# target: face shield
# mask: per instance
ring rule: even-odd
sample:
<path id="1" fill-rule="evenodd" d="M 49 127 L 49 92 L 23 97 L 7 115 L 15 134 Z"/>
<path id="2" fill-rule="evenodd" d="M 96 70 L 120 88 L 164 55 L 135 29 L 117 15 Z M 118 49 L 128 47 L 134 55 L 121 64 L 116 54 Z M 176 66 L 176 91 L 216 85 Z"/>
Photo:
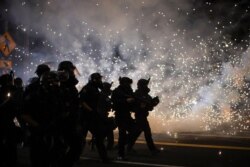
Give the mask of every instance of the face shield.
<path id="1" fill-rule="evenodd" d="M 42 85 L 46 87 L 56 87 L 60 86 L 60 80 L 57 72 L 53 71 L 47 73 L 45 73 L 42 75 L 40 80 L 41 84 Z"/>

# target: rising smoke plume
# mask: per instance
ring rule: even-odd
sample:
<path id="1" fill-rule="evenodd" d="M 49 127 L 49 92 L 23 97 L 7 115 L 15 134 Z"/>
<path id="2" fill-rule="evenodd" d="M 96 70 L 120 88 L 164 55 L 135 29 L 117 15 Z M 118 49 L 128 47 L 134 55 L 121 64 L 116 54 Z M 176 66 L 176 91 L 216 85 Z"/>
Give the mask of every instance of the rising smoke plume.
<path id="1" fill-rule="evenodd" d="M 19 1 L 9 0 L 8 18 L 16 25 L 17 31 L 23 31 L 29 34 L 31 40 L 29 47 L 32 48 L 23 62 L 27 68 L 22 75 L 27 78 L 32 75 L 37 64 L 44 62 L 52 62 L 51 66 L 57 66 L 58 62 L 68 59 L 74 62 L 81 74 L 81 85 L 87 82 L 88 76 L 93 72 L 98 71 L 102 73 L 107 81 L 114 81 L 114 85 L 118 85 L 118 76 L 130 76 L 135 82 L 142 77 L 146 78 L 151 77 L 151 86 L 152 94 L 160 96 L 161 102 L 151 117 L 153 125 L 160 127 L 161 132 L 190 130 L 211 130 L 216 127 L 229 122 L 240 119 L 234 115 L 241 115 L 241 112 L 232 109 L 233 104 L 239 104 L 242 100 L 242 94 L 239 90 L 244 86 L 244 80 L 249 74 L 249 54 L 248 50 L 249 40 L 249 4 L 248 0 L 242 0 L 235 3 L 220 0 L 215 2 L 211 0 L 204 1 L 196 0 L 140 0 L 136 1 L 130 0 L 96 0 L 90 1 L 68 0 L 49 0 L 45 1 L 33 0 Z M 242 129 L 247 129 L 246 120 L 241 120 L 232 126 Z M 22 52 L 21 47 L 16 50 Z"/>

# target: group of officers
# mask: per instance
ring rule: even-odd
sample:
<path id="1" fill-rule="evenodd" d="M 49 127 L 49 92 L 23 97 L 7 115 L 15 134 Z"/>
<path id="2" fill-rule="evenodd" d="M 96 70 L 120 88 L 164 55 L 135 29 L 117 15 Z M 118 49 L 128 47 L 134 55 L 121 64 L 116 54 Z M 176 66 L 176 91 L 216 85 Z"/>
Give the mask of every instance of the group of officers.
<path id="1" fill-rule="evenodd" d="M 133 80 L 127 77 L 120 77 L 118 87 L 111 91 L 112 83 L 103 82 L 100 73 L 94 73 L 90 75 L 88 83 L 79 92 L 76 87 L 78 81 L 75 74 L 76 66 L 70 61 L 63 61 L 59 63 L 57 71 L 51 71 L 49 66 L 45 64 L 39 64 L 36 70 L 37 77 L 31 78 L 29 84 L 23 89 L 22 78 L 15 78 L 13 72 L 0 76 L 0 167 L 13 167 L 17 165 L 17 144 L 22 140 L 27 140 L 32 167 L 72 167 L 79 159 L 86 142 L 86 137 L 88 132 L 92 133 L 94 143 L 97 149 L 102 162 L 106 163 L 110 161 L 107 154 L 107 150 L 112 149 L 114 145 L 114 137 L 113 130 L 118 127 L 119 136 L 118 141 L 118 160 L 126 160 L 125 151 L 131 151 L 139 135 L 144 132 L 147 145 L 153 155 L 159 152 L 153 141 L 150 127 L 147 118 L 150 112 L 159 102 L 159 98 L 150 96 L 148 86 L 150 79 L 142 79 L 138 80 L 135 93 L 131 87 Z M 110 111 L 114 111 L 114 117 L 109 117 Z M 133 111 L 135 117 L 130 116 Z M 107 144 L 103 141 L 107 138 Z"/>

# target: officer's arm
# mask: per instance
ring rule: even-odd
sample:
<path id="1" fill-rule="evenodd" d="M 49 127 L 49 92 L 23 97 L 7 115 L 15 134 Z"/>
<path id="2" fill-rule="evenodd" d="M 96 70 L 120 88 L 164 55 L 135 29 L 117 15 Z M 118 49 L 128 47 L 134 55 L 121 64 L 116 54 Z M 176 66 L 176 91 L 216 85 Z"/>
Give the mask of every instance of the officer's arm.
<path id="1" fill-rule="evenodd" d="M 21 116 L 22 119 L 32 127 L 38 127 L 39 125 L 39 123 L 34 120 L 30 115 L 24 114 Z"/>
<path id="2" fill-rule="evenodd" d="M 126 102 L 128 103 L 132 103 L 135 102 L 135 98 L 131 97 L 127 97 L 129 98 L 126 98 Z"/>
<path id="3" fill-rule="evenodd" d="M 81 107 L 85 110 L 89 112 L 92 112 L 94 110 L 84 101 L 82 102 L 81 103 Z"/>
<path id="4" fill-rule="evenodd" d="M 88 92 L 87 91 L 84 87 L 80 92 L 79 94 L 80 100 L 80 107 L 87 111 L 87 112 L 91 112 L 94 110 L 84 101 L 86 101 Z"/>
<path id="5" fill-rule="evenodd" d="M 157 96 L 152 99 L 154 107 L 159 104 L 160 101 L 158 96 Z"/>
<path id="6" fill-rule="evenodd" d="M 33 93 L 28 93 L 30 94 L 27 94 L 24 98 L 22 111 L 20 115 L 20 117 L 23 121 L 27 123 L 32 127 L 38 127 L 39 125 L 39 123 L 35 120 L 33 118 L 31 115 L 31 114 L 34 109 L 34 105 L 35 107 L 37 103 L 36 102 L 38 101 L 36 97 Z"/>

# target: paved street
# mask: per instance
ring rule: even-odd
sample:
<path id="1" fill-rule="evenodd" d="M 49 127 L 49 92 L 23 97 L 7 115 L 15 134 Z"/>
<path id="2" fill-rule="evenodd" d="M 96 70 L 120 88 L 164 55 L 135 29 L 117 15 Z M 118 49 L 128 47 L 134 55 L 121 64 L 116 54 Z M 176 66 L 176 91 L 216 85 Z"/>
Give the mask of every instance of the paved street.
<path id="1" fill-rule="evenodd" d="M 185 133 L 179 135 L 179 138 L 163 138 L 158 136 L 158 141 L 156 141 L 157 146 L 161 149 L 160 153 L 156 155 L 151 155 L 141 137 L 134 148 L 135 151 L 127 155 L 128 161 L 115 161 L 117 151 L 115 149 L 109 152 L 109 156 L 112 160 L 112 162 L 108 164 L 104 164 L 100 161 L 96 150 L 91 150 L 88 144 L 83 152 L 80 160 L 75 167 L 86 166 L 119 166 L 123 167 L 128 166 L 130 167 L 135 166 L 168 167 L 191 166 L 195 166 L 199 167 L 204 166 L 208 167 L 241 166 L 248 166 L 249 161 L 250 157 L 250 137 L 244 136 L 236 136 L 232 137 L 224 136 L 217 136 L 204 134 L 190 133 L 183 134 Z M 27 155 L 29 150 L 25 149 L 21 149 L 19 155 L 20 167 L 29 166 L 29 161 Z"/>

